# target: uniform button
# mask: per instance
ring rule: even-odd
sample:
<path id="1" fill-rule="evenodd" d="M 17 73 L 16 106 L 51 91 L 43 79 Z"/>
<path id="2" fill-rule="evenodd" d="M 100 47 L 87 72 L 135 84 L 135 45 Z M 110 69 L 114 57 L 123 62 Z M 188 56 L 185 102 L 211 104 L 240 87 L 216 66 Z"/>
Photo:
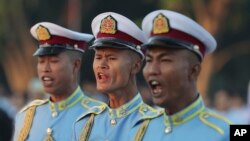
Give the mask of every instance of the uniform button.
<path id="1" fill-rule="evenodd" d="M 160 111 L 157 111 L 157 114 L 162 114 L 164 112 Z"/>
<path id="2" fill-rule="evenodd" d="M 59 114 L 57 112 L 52 112 L 52 117 L 55 117 Z"/>
<path id="3" fill-rule="evenodd" d="M 204 118 L 208 118 L 209 116 L 209 114 L 204 114 L 203 116 Z"/>
<path id="4" fill-rule="evenodd" d="M 50 135 L 52 134 L 52 129 L 51 128 L 47 128 L 47 134 Z"/>
<path id="5" fill-rule="evenodd" d="M 106 108 L 103 106 L 102 105 L 101 110 L 104 110 Z"/>
<path id="6" fill-rule="evenodd" d="M 115 119 L 111 119 L 110 122 L 110 123 L 112 126 L 116 125 L 116 120 Z"/>
<path id="7" fill-rule="evenodd" d="M 85 100 L 84 103 L 87 104 L 89 103 L 89 100 Z"/>
<path id="8" fill-rule="evenodd" d="M 165 130 L 165 133 L 170 133 L 172 131 L 171 127 L 167 127 Z"/>
<path id="9" fill-rule="evenodd" d="M 143 109 L 144 112 L 147 112 L 148 110 L 145 106 Z"/>
<path id="10" fill-rule="evenodd" d="M 61 109 L 65 109 L 66 105 L 65 104 L 61 104 L 60 107 Z"/>
<path id="11" fill-rule="evenodd" d="M 125 115 L 126 113 L 127 112 L 123 109 L 121 109 L 120 113 L 121 115 Z"/>

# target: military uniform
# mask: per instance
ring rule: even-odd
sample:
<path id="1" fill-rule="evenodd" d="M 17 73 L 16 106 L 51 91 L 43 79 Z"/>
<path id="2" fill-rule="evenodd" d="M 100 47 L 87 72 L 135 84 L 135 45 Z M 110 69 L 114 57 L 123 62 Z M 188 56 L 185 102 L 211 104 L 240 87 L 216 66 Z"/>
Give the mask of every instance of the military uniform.
<path id="1" fill-rule="evenodd" d="M 15 124 L 15 131 L 14 140 L 18 141 L 69 141 L 72 137 L 71 130 L 74 122 L 80 114 L 85 112 L 87 110 L 81 105 L 81 101 L 88 97 L 83 94 L 83 93 L 79 86 L 78 86 L 70 96 L 63 100 L 57 102 L 53 102 L 49 99 L 45 100 L 37 100 L 33 101 L 24 108 L 17 114 Z M 65 50 L 69 50 L 81 52 L 84 52 L 88 42 L 94 37 L 88 34 L 80 33 L 72 31 L 52 23 L 42 22 L 35 25 L 31 28 L 31 33 L 35 39 L 39 40 L 39 47 L 34 54 L 34 56 L 52 55 L 56 55 Z"/>
<path id="2" fill-rule="evenodd" d="M 83 103 L 84 107 L 88 109 L 88 112 L 84 113 L 76 122 L 74 126 L 74 135 L 73 140 L 80 141 L 87 141 L 85 140 L 94 141 L 127 141 L 131 138 L 136 139 L 140 139 L 144 133 L 146 127 L 151 119 L 156 117 L 160 115 L 160 112 L 143 103 L 142 99 L 139 93 L 133 98 L 133 99 L 118 108 L 114 109 L 111 108 L 106 104 L 95 101 L 87 100 Z M 144 56 L 140 48 L 141 44 L 146 41 L 146 38 L 142 31 L 129 19 L 119 14 L 111 12 L 107 12 L 99 15 L 94 18 L 92 22 L 92 31 L 96 39 L 91 47 L 95 49 L 105 47 L 123 49 L 128 49 L 137 53 L 143 60 Z"/>
<path id="3" fill-rule="evenodd" d="M 87 140 L 92 141 L 118 141 L 139 140 L 143 136 L 145 131 L 143 128 L 145 128 L 150 120 L 159 116 L 163 113 L 158 111 L 143 103 L 141 96 L 138 94 L 133 99 L 124 105 L 116 109 L 110 108 L 107 104 L 91 99 L 85 99 L 82 103 L 83 106 L 89 110 L 81 115 L 77 120 L 74 125 L 74 130 L 73 141 L 83 141 Z"/>
<path id="4" fill-rule="evenodd" d="M 178 112 L 171 115 L 165 113 L 161 116 L 152 120 L 149 124 L 146 132 L 143 138 L 143 141 L 150 141 L 154 140 L 159 141 L 165 140 L 178 141 L 229 141 L 229 126 L 231 122 L 225 118 L 221 117 L 207 109 L 204 104 L 200 95 L 195 101 L 182 109 Z M 187 50 L 195 54 L 201 62 L 205 55 L 214 51 L 216 47 L 216 42 L 214 38 L 202 27 L 194 21 L 187 17 L 176 12 L 168 10 L 157 10 L 148 14 L 143 20 L 142 25 L 142 29 L 149 38 L 147 43 L 143 44 L 143 49 L 154 47 L 157 47 Z"/>
<path id="5" fill-rule="evenodd" d="M 80 114 L 85 112 L 87 110 L 81 106 L 81 101 L 87 97 L 83 93 L 79 86 L 72 95 L 66 99 L 62 101 L 55 103 L 49 100 L 37 100 L 33 101 L 24 108 L 17 114 L 16 118 L 15 131 L 15 135 L 14 140 L 18 141 L 25 137 L 27 141 L 43 141 L 47 138 L 51 137 L 55 140 L 62 141 L 67 141 L 71 139 L 71 132 L 72 126 L 74 122 Z"/>
<path id="6" fill-rule="evenodd" d="M 229 141 L 229 127 L 230 121 L 212 112 L 206 108 L 200 96 L 197 100 L 187 107 L 179 112 L 173 115 L 169 115 L 165 114 L 159 117 L 152 120 L 149 124 L 146 132 L 143 138 L 143 141 L 150 141 L 154 140 L 159 141 L 167 140 L 176 141 L 205 141 Z"/>

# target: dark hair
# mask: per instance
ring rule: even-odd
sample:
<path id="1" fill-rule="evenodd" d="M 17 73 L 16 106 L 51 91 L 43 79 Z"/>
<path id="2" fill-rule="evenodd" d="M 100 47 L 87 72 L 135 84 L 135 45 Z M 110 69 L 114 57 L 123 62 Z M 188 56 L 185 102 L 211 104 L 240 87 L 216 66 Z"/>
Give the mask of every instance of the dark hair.
<path id="1" fill-rule="evenodd" d="M 71 60 L 80 59 L 81 61 L 83 57 L 83 53 L 76 51 L 67 50 L 66 52 L 69 56 Z"/>

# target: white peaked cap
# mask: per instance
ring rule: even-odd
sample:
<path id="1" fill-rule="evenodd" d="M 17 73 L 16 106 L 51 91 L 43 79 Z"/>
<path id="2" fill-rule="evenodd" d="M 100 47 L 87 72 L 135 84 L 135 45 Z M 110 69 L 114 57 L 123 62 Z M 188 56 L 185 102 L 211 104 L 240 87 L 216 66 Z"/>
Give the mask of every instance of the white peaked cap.
<path id="1" fill-rule="evenodd" d="M 145 48 L 148 44 L 150 46 L 154 45 L 154 40 L 164 40 L 171 43 L 175 43 L 194 52 L 195 53 L 202 59 L 203 58 L 205 54 L 213 52 L 216 48 L 217 43 L 216 42 L 212 35 L 201 26 L 197 23 L 188 17 L 173 11 L 167 10 L 157 10 L 152 12 L 145 16 L 142 23 L 142 29 L 145 34 L 150 38 L 146 44 L 145 43 Z"/>
<path id="2" fill-rule="evenodd" d="M 87 49 L 88 44 L 94 37 L 94 36 L 90 34 L 82 33 L 70 30 L 55 24 L 48 22 L 42 22 L 35 24 L 30 30 L 31 34 L 39 43 L 39 47 L 35 53 L 34 52 L 34 56 L 56 54 L 66 49 L 67 50 L 73 50 L 83 52 Z"/>
<path id="3" fill-rule="evenodd" d="M 146 42 L 147 38 L 139 27 L 129 19 L 119 14 L 112 12 L 106 12 L 96 16 L 93 20 L 91 25 L 93 34 L 94 35 L 96 39 L 91 47 L 91 48 L 102 47 L 103 47 L 126 48 L 136 52 L 137 53 L 143 58 L 144 56 L 141 50 L 140 46 L 141 44 Z"/>

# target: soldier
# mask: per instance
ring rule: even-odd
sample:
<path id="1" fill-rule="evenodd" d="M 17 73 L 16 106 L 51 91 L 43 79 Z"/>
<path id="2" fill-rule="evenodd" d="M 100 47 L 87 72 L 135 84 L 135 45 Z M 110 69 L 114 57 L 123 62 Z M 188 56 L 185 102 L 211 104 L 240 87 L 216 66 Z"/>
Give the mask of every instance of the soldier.
<path id="1" fill-rule="evenodd" d="M 78 78 L 79 78 L 82 55 L 87 46 L 88 42 L 94 39 L 92 35 L 75 32 L 54 24 L 46 22 L 42 22 L 35 25 L 31 28 L 31 35 L 39 41 L 39 47 L 33 55 L 38 57 L 38 62 L 37 66 L 39 78 L 43 85 L 44 91 L 50 95 L 50 98 L 46 100 L 35 100 L 22 109 L 16 116 L 15 131 L 15 141 L 50 141 L 54 140 L 59 141 L 69 141 L 72 137 L 71 130 L 73 123 L 80 114 L 87 110 L 81 106 L 81 101 L 86 97 L 83 93 L 78 84 Z"/>
<path id="2" fill-rule="evenodd" d="M 111 12 L 103 13 L 94 18 L 92 22 L 92 30 L 95 37 L 96 38 L 91 48 L 95 50 L 95 55 L 93 65 L 94 72 L 97 84 L 97 90 L 106 94 L 109 98 L 109 105 L 95 101 L 87 100 L 83 103 L 84 107 L 94 107 L 89 109 L 90 112 L 84 113 L 77 121 L 74 126 L 74 140 L 80 141 L 84 141 L 88 140 L 93 141 L 102 141 L 106 140 L 113 141 L 128 141 L 129 137 L 136 140 L 142 136 L 145 130 L 143 130 L 145 125 L 147 125 L 150 119 L 159 115 L 158 111 L 155 110 L 143 103 L 142 99 L 136 85 L 136 75 L 140 70 L 144 56 L 140 49 L 140 45 L 146 41 L 146 38 L 141 30 L 129 19 L 119 14 Z"/>
<path id="3" fill-rule="evenodd" d="M 206 108 L 200 95 L 197 90 L 196 85 L 197 78 L 201 70 L 201 63 L 205 55 L 215 50 L 216 46 L 216 41 L 204 28 L 189 18 L 176 12 L 165 10 L 157 10 L 149 14 L 143 19 L 142 28 L 146 35 L 150 37 L 147 43 L 142 46 L 146 49 L 146 64 L 143 70 L 144 76 L 151 90 L 153 101 L 155 104 L 165 109 L 164 115 L 154 119 L 150 122 L 144 137 L 143 141 L 161 140 L 182 141 L 202 141 L 210 140 L 208 141 L 229 141 L 229 121 L 226 119 L 217 115 Z"/>

